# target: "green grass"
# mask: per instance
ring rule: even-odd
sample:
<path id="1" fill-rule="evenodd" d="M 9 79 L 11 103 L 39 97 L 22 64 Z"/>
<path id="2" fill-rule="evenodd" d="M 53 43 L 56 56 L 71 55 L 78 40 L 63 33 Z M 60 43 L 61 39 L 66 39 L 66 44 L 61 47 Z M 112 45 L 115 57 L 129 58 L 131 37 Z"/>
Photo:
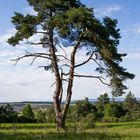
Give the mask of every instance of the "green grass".
<path id="1" fill-rule="evenodd" d="M 55 125 L 53 124 L 7 124 L 0 124 L 0 140 L 61 140 L 59 139 L 64 140 L 140 140 L 140 122 L 128 122 L 126 123 L 96 123 L 96 124 L 95 128 L 87 129 L 82 128 L 81 126 L 77 124 L 76 126 L 80 126 L 75 128 L 73 125 L 73 124 L 68 124 L 69 128 L 68 128 L 67 132 L 59 132 L 55 129 Z"/>

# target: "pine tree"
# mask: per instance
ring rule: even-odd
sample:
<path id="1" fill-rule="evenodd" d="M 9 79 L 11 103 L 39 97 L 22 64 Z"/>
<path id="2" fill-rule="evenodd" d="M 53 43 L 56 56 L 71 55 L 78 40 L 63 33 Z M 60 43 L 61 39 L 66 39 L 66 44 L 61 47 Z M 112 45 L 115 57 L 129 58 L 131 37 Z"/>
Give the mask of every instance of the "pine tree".
<path id="1" fill-rule="evenodd" d="M 23 109 L 23 117 L 28 118 L 26 119 L 34 120 L 35 118 L 35 117 L 34 113 L 30 104 L 27 104 Z"/>
<path id="2" fill-rule="evenodd" d="M 94 15 L 94 10 L 89 8 L 84 5 L 78 0 L 28 0 L 29 5 L 34 8 L 38 15 L 24 15 L 20 13 L 15 13 L 15 17 L 12 17 L 12 22 L 15 26 L 17 33 L 7 41 L 12 45 L 15 46 L 22 41 L 27 40 L 26 44 L 27 43 L 32 46 L 40 46 L 40 45 L 44 48 L 44 52 L 38 52 L 34 53 L 28 52 L 23 56 L 22 56 L 14 60 L 17 62 L 21 59 L 27 57 L 33 57 L 32 63 L 39 58 L 46 59 L 49 65 L 43 66 L 45 70 L 50 70 L 54 73 L 55 81 L 55 89 L 53 97 L 54 107 L 55 110 L 57 127 L 60 128 L 65 128 L 65 121 L 71 99 L 72 93 L 73 82 L 75 77 L 91 78 L 95 78 L 101 81 L 102 83 L 112 87 L 113 94 L 117 94 L 114 96 L 122 95 L 125 88 L 127 87 L 122 83 L 127 79 L 133 79 L 134 75 L 127 72 L 123 67 L 119 65 L 122 60 L 122 57 L 126 56 L 126 54 L 122 54 L 117 52 L 117 47 L 119 43 L 120 36 L 119 29 L 117 29 L 117 20 L 112 19 L 108 17 L 104 17 L 103 21 L 99 21 Z M 103 75 L 104 74 L 110 78 L 111 80 L 110 84 L 105 84 L 103 76 L 89 75 L 84 75 L 79 73 L 75 73 L 76 69 L 86 64 L 91 61 L 95 62 L 95 66 L 97 66 L 96 71 Z M 86 53 L 87 58 L 82 62 L 78 64 L 76 63 L 77 51 L 84 48 L 86 48 Z M 63 94 L 63 84 L 65 82 L 67 83 L 66 94 L 66 99 L 63 108 L 61 108 L 61 102 Z M 41 34 L 43 35 L 38 38 L 41 39 L 37 42 L 32 42 L 28 40 L 31 36 Z M 69 47 L 73 48 L 72 49 L 70 57 L 66 54 L 65 48 Z"/>

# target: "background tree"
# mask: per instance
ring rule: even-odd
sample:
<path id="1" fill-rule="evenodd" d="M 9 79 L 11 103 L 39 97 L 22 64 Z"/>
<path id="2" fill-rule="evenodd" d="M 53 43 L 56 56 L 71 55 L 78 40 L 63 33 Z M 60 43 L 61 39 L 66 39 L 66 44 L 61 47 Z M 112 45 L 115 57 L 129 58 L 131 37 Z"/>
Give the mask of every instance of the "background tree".
<path id="1" fill-rule="evenodd" d="M 139 118 L 140 118 L 140 104 L 136 99 L 134 95 L 133 96 L 132 92 L 129 92 L 126 97 L 125 99 L 124 106 L 127 111 L 127 115 L 130 120 L 135 120 Z"/>
<path id="2" fill-rule="evenodd" d="M 110 102 L 110 99 L 107 93 L 103 93 L 105 94 L 101 94 L 99 98 L 97 99 L 97 103 L 102 104 L 104 106 Z"/>
<path id="3" fill-rule="evenodd" d="M 22 115 L 25 119 L 25 122 L 26 120 L 30 122 L 34 122 L 35 120 L 35 115 L 30 104 L 28 104 L 23 108 Z"/>
<path id="4" fill-rule="evenodd" d="M 120 36 L 119 29 L 117 29 L 117 20 L 111 19 L 109 17 L 105 17 L 103 21 L 99 21 L 94 15 L 93 9 L 87 8 L 85 5 L 81 4 L 79 0 L 38 0 L 28 0 L 29 5 L 32 6 L 37 13 L 37 15 L 24 15 L 20 13 L 15 13 L 15 17 L 12 17 L 12 22 L 15 26 L 17 33 L 7 41 L 14 46 L 18 44 L 22 41 L 26 40 L 29 45 L 37 46 L 41 46 L 44 48 L 44 52 L 38 52 L 32 53 L 27 51 L 25 55 L 18 57 L 15 61 L 17 62 L 21 59 L 27 57 L 33 57 L 32 65 L 37 58 L 46 59 L 48 65 L 43 66 L 46 70 L 50 70 L 54 73 L 55 79 L 55 89 L 53 97 L 56 118 L 57 128 L 64 128 L 65 124 L 65 121 L 69 106 L 71 100 L 74 77 L 95 78 L 99 80 L 103 83 L 107 85 L 111 85 L 114 94 L 120 95 L 123 94 L 123 90 L 127 88 L 123 85 L 123 81 L 127 79 L 133 79 L 134 75 L 129 73 L 121 66 L 118 64 L 122 61 L 122 57 L 126 56 L 126 54 L 122 54 L 117 52 L 117 47 L 119 43 Z M 100 75 L 87 75 L 79 73 L 77 68 L 81 67 L 91 61 L 95 62 L 96 71 L 100 74 L 104 74 L 108 76 L 111 80 L 110 84 L 106 84 L 103 80 L 105 79 Z M 76 62 L 77 55 L 78 51 L 83 49 L 83 47 L 85 51 L 86 59 L 80 63 Z M 63 84 L 65 82 L 67 83 L 66 92 L 66 100 L 62 109 L 61 102 L 63 94 Z M 43 34 L 39 37 L 39 41 L 33 42 L 29 41 L 30 37 L 39 34 Z M 67 53 L 65 49 L 71 47 L 70 57 Z"/>
<path id="5" fill-rule="evenodd" d="M 93 113 L 95 114 L 92 116 L 96 116 L 96 109 L 94 105 L 89 102 L 88 98 L 85 98 L 85 100 L 77 101 L 74 107 L 76 112 L 75 112 L 77 120 L 79 120 L 83 117 L 86 117 L 88 114 Z"/>
<path id="6" fill-rule="evenodd" d="M 12 106 L 9 104 L 8 104 L 4 106 L 0 106 L 0 123 L 10 123 L 17 122 L 18 113 L 14 110 L 13 106 Z"/>
<path id="7" fill-rule="evenodd" d="M 43 123 L 46 122 L 46 111 L 44 110 L 39 110 L 36 115 L 36 118 L 37 122 Z"/>
<path id="8" fill-rule="evenodd" d="M 105 105 L 109 103 L 110 99 L 107 93 L 103 93 L 105 94 L 101 94 L 99 98 L 97 100 L 96 105 L 98 118 L 101 119 L 104 115 L 104 113 Z"/>
<path id="9" fill-rule="evenodd" d="M 125 115 L 125 111 L 124 111 L 122 103 L 109 103 L 111 104 L 107 104 L 105 108 L 105 118 L 107 116 L 111 117 L 115 117 L 120 118 L 120 117 Z"/>
<path id="10" fill-rule="evenodd" d="M 108 104 L 105 106 L 104 112 L 104 116 L 103 121 L 116 122 L 117 122 L 121 119 L 119 118 L 123 118 L 126 114 L 126 110 L 124 108 L 122 103 L 116 102 L 112 102 Z"/>
<path id="11" fill-rule="evenodd" d="M 46 116 L 46 122 L 52 122 L 50 123 L 54 122 L 52 123 L 56 122 L 55 113 L 53 105 L 47 107 Z"/>

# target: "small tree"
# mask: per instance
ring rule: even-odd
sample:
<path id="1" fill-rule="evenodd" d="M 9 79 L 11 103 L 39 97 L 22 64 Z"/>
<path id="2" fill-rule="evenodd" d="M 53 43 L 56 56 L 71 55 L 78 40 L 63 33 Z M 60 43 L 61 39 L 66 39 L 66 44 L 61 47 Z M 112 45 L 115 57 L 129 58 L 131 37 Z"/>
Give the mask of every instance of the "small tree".
<path id="1" fill-rule="evenodd" d="M 47 120 L 45 121 L 50 122 L 54 122 L 52 123 L 56 122 L 55 113 L 55 111 L 53 105 L 47 107 L 46 115 L 47 119 L 46 117 Z"/>
<path id="2" fill-rule="evenodd" d="M 126 114 L 126 110 L 124 110 L 123 105 L 122 103 L 119 103 L 115 102 L 117 103 L 112 103 L 108 104 L 105 106 L 104 117 L 114 117 L 119 118 L 125 115 Z"/>
<path id="3" fill-rule="evenodd" d="M 23 108 L 23 115 L 22 113 L 23 117 L 24 117 L 30 120 L 35 120 L 35 116 L 31 106 L 32 105 L 28 104 Z"/>
<path id="4" fill-rule="evenodd" d="M 103 83 L 107 85 L 112 87 L 113 93 L 117 93 L 117 95 L 121 95 L 126 88 L 123 84 L 123 81 L 127 79 L 133 79 L 134 75 L 129 73 L 122 67 L 118 64 L 122 61 L 122 57 L 126 56 L 126 54 L 122 54 L 117 52 L 117 47 L 119 43 L 120 36 L 119 29 L 117 29 L 117 20 L 112 19 L 108 17 L 104 17 L 103 21 L 99 21 L 94 15 L 93 9 L 88 8 L 84 5 L 78 0 L 27 0 L 30 6 L 32 6 L 37 13 L 36 15 L 24 15 L 20 13 L 15 13 L 15 17 L 12 17 L 12 22 L 15 26 L 17 33 L 7 41 L 14 46 L 18 44 L 22 41 L 26 40 L 29 45 L 34 46 L 39 46 L 44 48 L 44 52 L 36 52 L 34 53 L 28 52 L 24 55 L 14 60 L 17 62 L 23 58 L 28 57 L 33 57 L 32 65 L 36 59 L 39 58 L 45 59 L 48 63 L 48 65 L 43 66 L 45 70 L 50 70 L 54 73 L 55 81 L 55 89 L 53 97 L 54 106 L 57 126 L 59 128 L 65 128 L 65 122 L 72 95 L 72 89 L 75 76 L 76 77 L 91 78 L 95 78 L 99 80 Z M 104 74 L 108 76 L 111 80 L 110 84 L 105 83 L 104 78 L 100 75 L 92 75 L 77 73 L 76 69 L 85 65 L 92 60 L 96 64 L 93 66 L 97 66 L 95 70 L 100 74 Z M 82 62 L 78 63 L 76 61 L 78 50 L 85 50 L 85 56 Z M 63 94 L 63 83 L 67 81 L 66 94 L 66 100 L 62 109 L 61 102 Z M 34 35 L 39 35 L 37 34 L 42 34 L 38 38 L 39 41 L 32 42 L 29 38 Z M 66 52 L 66 48 L 71 47 L 70 57 Z"/>
<path id="5" fill-rule="evenodd" d="M 107 93 L 101 95 L 100 96 L 97 100 L 96 105 L 98 118 L 101 119 L 104 115 L 104 111 L 105 105 L 109 103 L 110 99 Z"/>
<path id="6" fill-rule="evenodd" d="M 131 120 L 135 120 L 139 118 L 140 118 L 140 104 L 136 99 L 134 95 L 133 96 L 132 92 L 129 92 L 126 97 L 125 100 L 124 105 L 128 112 L 127 111 L 127 115 L 128 115 L 130 120 L 133 119 Z"/>
<path id="7" fill-rule="evenodd" d="M 97 101 L 97 103 L 102 104 L 104 106 L 109 103 L 110 99 L 107 93 L 103 93 L 105 94 L 101 94 Z"/>
<path id="8" fill-rule="evenodd" d="M 46 122 L 46 111 L 42 110 L 39 110 L 36 115 L 36 118 L 37 122 L 41 122 L 42 123 Z"/>
<path id="9" fill-rule="evenodd" d="M 82 117 L 86 117 L 88 114 L 93 113 L 94 113 L 94 116 L 96 116 L 96 109 L 94 105 L 89 102 L 88 98 L 84 98 L 86 99 L 84 100 L 77 101 L 74 107 L 77 118 L 77 119 L 81 119 Z"/>

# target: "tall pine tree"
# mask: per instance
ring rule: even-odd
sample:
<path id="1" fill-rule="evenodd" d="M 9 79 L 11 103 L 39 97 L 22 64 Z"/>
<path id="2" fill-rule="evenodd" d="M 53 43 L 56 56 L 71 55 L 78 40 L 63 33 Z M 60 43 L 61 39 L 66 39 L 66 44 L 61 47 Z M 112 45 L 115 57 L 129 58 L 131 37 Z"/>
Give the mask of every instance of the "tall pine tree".
<path id="1" fill-rule="evenodd" d="M 38 58 L 46 59 L 48 61 L 48 65 L 44 66 L 45 70 L 50 70 L 54 73 L 55 81 L 55 90 L 53 95 L 53 99 L 56 118 L 57 128 L 65 128 L 65 121 L 70 102 L 71 101 L 73 82 L 75 77 L 95 78 L 101 81 L 102 83 L 112 87 L 112 92 L 115 96 L 122 95 L 125 88 L 127 87 L 123 85 L 123 81 L 127 79 L 133 79 L 134 75 L 127 72 L 123 67 L 119 65 L 122 60 L 122 57 L 126 56 L 126 54 L 122 54 L 117 52 L 117 47 L 119 43 L 120 36 L 119 29 L 117 29 L 117 20 L 112 19 L 108 17 L 104 17 L 103 21 L 99 21 L 94 15 L 93 9 L 89 9 L 78 0 L 28 0 L 29 5 L 37 12 L 37 15 L 24 15 L 20 13 L 15 13 L 15 17 L 12 17 L 12 22 L 15 26 L 16 30 L 16 34 L 8 40 L 8 43 L 14 46 L 18 45 L 22 41 L 26 40 L 29 45 L 37 46 L 40 45 L 44 48 L 44 52 L 38 52 L 34 53 L 28 52 L 24 55 L 19 57 L 14 60 L 17 62 L 21 59 L 27 57 L 33 57 L 32 63 Z M 95 62 L 96 70 L 100 75 L 84 75 L 79 73 L 75 73 L 76 69 L 90 62 L 91 61 Z M 78 49 L 83 49 L 87 55 L 86 59 L 78 65 L 76 61 Z M 62 108 L 61 103 L 63 93 L 63 84 L 65 82 L 67 83 L 66 92 L 66 99 Z M 33 42 L 29 41 L 29 38 L 38 34 L 42 34 L 39 42 Z M 103 73 L 111 79 L 110 84 L 104 83 Z M 71 47 L 70 57 L 66 54 L 65 48 Z"/>

